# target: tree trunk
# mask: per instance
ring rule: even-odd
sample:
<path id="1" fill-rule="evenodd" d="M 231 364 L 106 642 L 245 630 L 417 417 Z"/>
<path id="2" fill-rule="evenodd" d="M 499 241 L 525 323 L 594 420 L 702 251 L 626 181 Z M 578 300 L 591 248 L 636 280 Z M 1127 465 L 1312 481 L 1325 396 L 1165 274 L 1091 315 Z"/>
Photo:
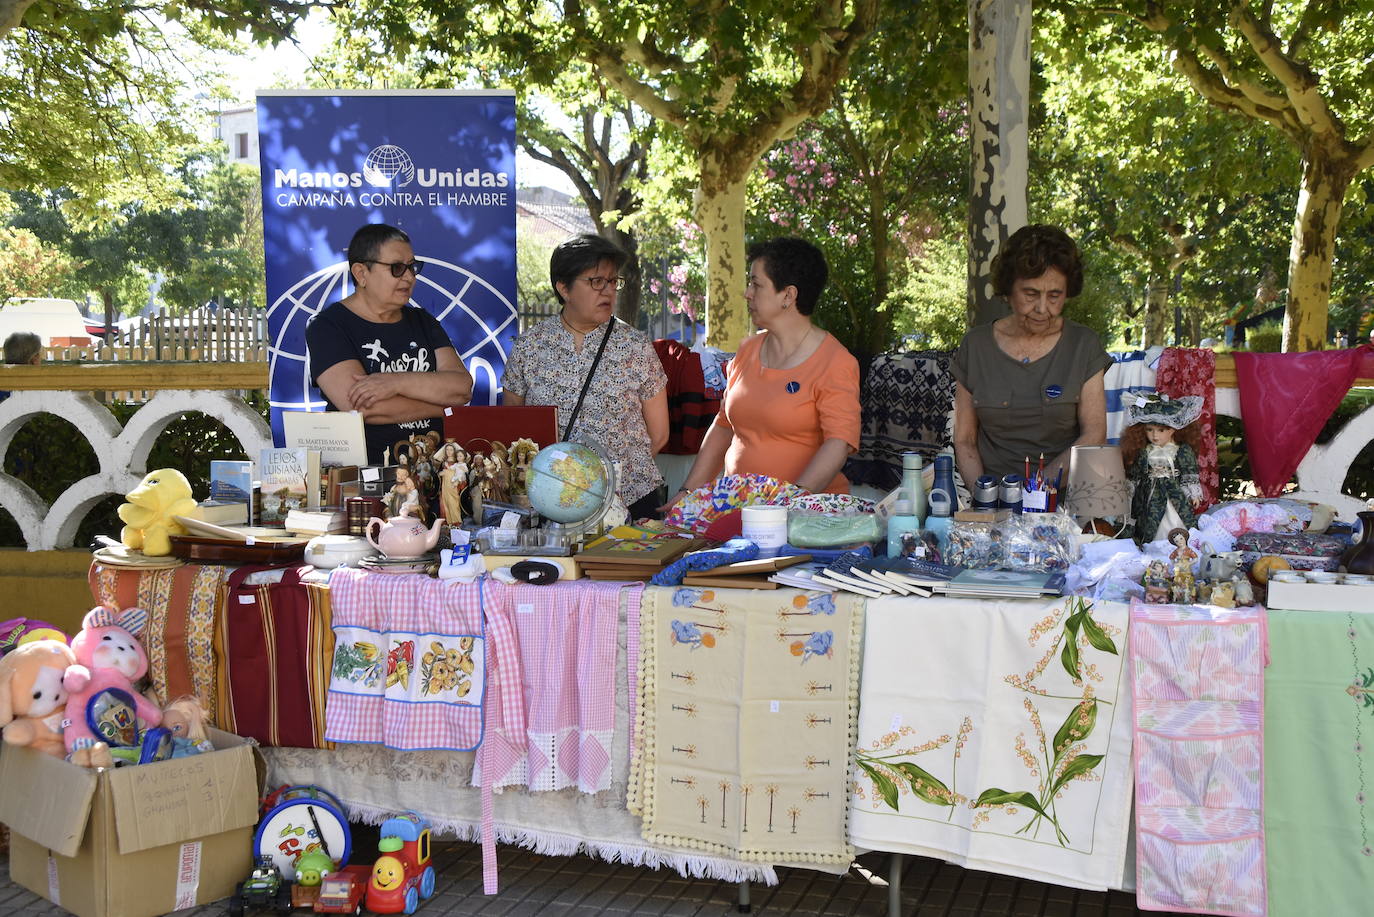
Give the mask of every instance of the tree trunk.
<path id="1" fill-rule="evenodd" d="M 637 327 L 642 297 L 642 271 L 638 254 L 638 241 L 635 236 L 617 229 L 612 228 L 604 231 L 603 235 L 627 253 L 628 259 L 619 274 L 624 278 L 624 286 L 619 294 L 615 309 L 617 317 L 633 327 Z"/>
<path id="2" fill-rule="evenodd" d="M 969 0 L 969 65 L 971 148 L 971 174 L 969 216 L 968 314 L 970 326 L 989 322 L 1007 313 L 1006 303 L 992 293 L 991 261 L 1009 235 L 1027 223 L 1028 116 L 1030 89 L 1029 65 L 1031 0 Z"/>
<path id="3" fill-rule="evenodd" d="M 1335 237 L 1339 225 L 1344 194 L 1355 172 L 1347 162 L 1334 160 L 1326 150 L 1315 145 L 1304 152 L 1304 173 L 1294 222 L 1289 271 L 1289 293 L 1285 316 L 1282 348 L 1284 352 L 1305 351 L 1321 349 L 1326 337 Z"/>
<path id="4" fill-rule="evenodd" d="M 1144 312 L 1142 348 L 1167 344 L 1167 330 L 1170 318 L 1168 305 L 1169 295 L 1169 279 L 1166 273 L 1152 273 L 1149 280 Z"/>
<path id="5" fill-rule="evenodd" d="M 890 287 L 890 268 L 888 260 L 890 244 L 890 224 L 887 212 L 887 196 L 884 176 L 879 172 L 870 177 L 869 216 L 868 223 L 872 234 L 873 280 L 873 298 L 867 332 L 858 337 L 864 344 L 865 353 L 872 354 L 882 352 L 891 342 L 892 313 L 883 309 Z"/>
<path id="6" fill-rule="evenodd" d="M 752 159 L 741 171 L 740 160 L 748 158 L 724 153 L 703 153 L 700 162 L 701 180 L 696 203 L 697 220 L 706 238 L 707 301 L 706 306 L 706 341 L 711 346 L 733 352 L 752 329 L 744 296 L 747 273 L 744 237 L 747 174 L 753 165 Z"/>

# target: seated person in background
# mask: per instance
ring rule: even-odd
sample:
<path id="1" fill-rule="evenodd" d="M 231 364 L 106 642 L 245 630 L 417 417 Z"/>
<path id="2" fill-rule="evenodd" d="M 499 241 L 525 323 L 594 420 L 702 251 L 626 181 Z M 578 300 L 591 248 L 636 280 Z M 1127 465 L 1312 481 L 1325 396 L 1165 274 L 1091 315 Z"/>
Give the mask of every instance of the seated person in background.
<path id="1" fill-rule="evenodd" d="M 757 473 L 793 483 L 810 492 L 849 493 L 849 482 L 840 471 L 848 455 L 858 448 L 860 433 L 859 372 L 858 362 L 836 338 L 813 324 L 810 318 L 829 276 L 823 253 L 802 239 L 782 237 L 749 246 L 749 276 L 745 296 L 753 323 L 764 332 L 744 339 L 728 369 L 727 388 L 721 407 L 680 490 L 669 505 L 690 490 L 709 484 L 720 474 Z"/>
<path id="2" fill-rule="evenodd" d="M 38 335 L 31 332 L 13 332 L 5 338 L 3 346 L 4 350 L 4 362 L 8 365 L 38 365 L 42 359 L 42 341 Z M 0 401 L 7 399 L 12 394 L 8 391 L 0 391 Z"/>
<path id="3" fill-rule="evenodd" d="M 653 459 L 668 440 L 667 377 L 647 335 L 613 316 L 613 309 L 623 281 L 618 272 L 628 258 L 614 243 L 594 234 L 581 234 L 560 244 L 550 256 L 550 279 L 562 311 L 526 330 L 517 339 L 502 376 L 504 405 L 550 405 L 558 407 L 559 438 L 596 444 L 620 467 L 616 490 L 634 520 L 650 517 L 660 505 L 659 489 L 664 480 Z M 590 372 L 591 379 L 576 419 L 571 417 Z M 605 348 L 593 372 L 593 364 L 604 340 Z"/>
<path id="4" fill-rule="evenodd" d="M 1068 463 L 1071 445 L 1104 444 L 1106 435 L 1105 370 L 1112 363 L 1094 331 L 1061 316 L 1066 300 L 1081 293 L 1084 270 L 1076 243 L 1060 229 L 1045 225 L 1027 225 L 1013 234 L 993 261 L 994 292 L 1007 298 L 1012 314 L 968 331 L 955 354 L 951 366 L 955 380 L 954 448 L 958 469 L 966 485 L 972 487 L 979 475 L 1023 474 L 1027 457 L 1033 471 L 1038 469 L 1040 455 L 1045 455 L 1045 472 L 1051 482 Z"/>
<path id="5" fill-rule="evenodd" d="M 316 313 L 307 326 L 306 338 L 311 378 L 327 399 L 329 410 L 359 410 L 364 416 L 369 463 L 380 464 L 388 447 L 413 433 L 440 432 L 443 408 L 468 403 L 473 381 L 439 322 L 422 308 L 409 305 L 410 295 L 422 265 L 416 261 L 409 237 L 400 229 L 380 223 L 361 226 L 349 244 L 347 256 L 356 291 Z"/>

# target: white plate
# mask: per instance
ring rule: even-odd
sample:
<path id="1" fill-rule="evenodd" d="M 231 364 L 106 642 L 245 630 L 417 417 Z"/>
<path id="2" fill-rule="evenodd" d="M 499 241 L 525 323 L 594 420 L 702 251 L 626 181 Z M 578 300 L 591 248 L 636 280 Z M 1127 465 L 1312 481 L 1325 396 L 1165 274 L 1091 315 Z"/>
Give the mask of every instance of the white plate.
<path id="1" fill-rule="evenodd" d="M 93 552 L 93 558 L 98 562 L 105 565 L 144 569 L 166 569 L 183 565 L 183 561 L 171 555 L 161 556 L 148 556 L 123 546 L 117 547 L 103 547 Z"/>
<path id="2" fill-rule="evenodd" d="M 303 543 L 309 540 L 308 537 L 290 534 L 279 528 L 247 526 L 223 526 L 188 517 L 178 515 L 173 517 L 178 522 L 191 534 L 202 537 L 217 538 L 241 542 L 246 542 L 250 537 L 259 542 Z"/>

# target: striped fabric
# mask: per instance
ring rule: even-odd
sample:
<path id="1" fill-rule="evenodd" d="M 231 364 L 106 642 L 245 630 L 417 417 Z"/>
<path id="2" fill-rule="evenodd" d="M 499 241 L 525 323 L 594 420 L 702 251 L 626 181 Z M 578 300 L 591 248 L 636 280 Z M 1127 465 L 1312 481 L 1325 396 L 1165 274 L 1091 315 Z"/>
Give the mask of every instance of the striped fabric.
<path id="1" fill-rule="evenodd" d="M 149 676 L 155 691 L 165 701 L 189 694 L 197 697 L 214 721 L 218 705 L 217 658 L 215 644 L 219 591 L 232 569 L 224 566 L 188 565 L 170 569 L 144 571 L 93 564 L 87 575 L 94 602 L 122 610 L 136 605 L 148 612 L 148 626 L 140 638 L 149 657 Z"/>
<path id="2" fill-rule="evenodd" d="M 334 640 L 330 627 L 330 595 L 323 586 L 301 583 L 299 577 L 308 567 L 286 569 L 280 582 L 248 585 L 243 581 L 249 574 L 266 568 L 252 566 L 235 568 L 222 588 L 219 645 L 222 649 L 220 705 L 216 722 L 222 729 L 256 739 L 264 745 L 312 748 L 332 748 L 324 735 L 326 690 Z"/>
<path id="3" fill-rule="evenodd" d="M 1122 401 L 1122 395 L 1134 392 L 1151 392 L 1155 391 L 1156 365 L 1164 350 L 1158 346 L 1143 350 L 1109 353 L 1113 363 L 1106 371 L 1104 382 L 1106 399 L 1107 423 L 1107 443 L 1118 444 L 1126 425 L 1126 408 Z"/>
<path id="4" fill-rule="evenodd" d="M 1266 913 L 1266 866 L 1264 820 L 1264 673 L 1267 651 L 1266 614 L 1262 607 L 1227 609 L 1215 607 L 1134 604 L 1132 608 L 1129 643 L 1134 693 L 1138 904 L 1142 909 L 1260 917 Z"/>

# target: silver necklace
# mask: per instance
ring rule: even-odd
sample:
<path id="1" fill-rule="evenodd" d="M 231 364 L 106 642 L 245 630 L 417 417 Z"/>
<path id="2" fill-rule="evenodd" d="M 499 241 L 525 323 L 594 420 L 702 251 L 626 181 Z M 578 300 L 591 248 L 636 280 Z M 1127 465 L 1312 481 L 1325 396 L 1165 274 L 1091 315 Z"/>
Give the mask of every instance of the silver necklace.
<path id="1" fill-rule="evenodd" d="M 787 368 L 793 357 L 799 352 L 809 339 L 812 331 L 817 329 L 813 325 L 806 333 L 801 340 L 780 362 L 777 366 L 767 368 L 782 369 Z"/>

